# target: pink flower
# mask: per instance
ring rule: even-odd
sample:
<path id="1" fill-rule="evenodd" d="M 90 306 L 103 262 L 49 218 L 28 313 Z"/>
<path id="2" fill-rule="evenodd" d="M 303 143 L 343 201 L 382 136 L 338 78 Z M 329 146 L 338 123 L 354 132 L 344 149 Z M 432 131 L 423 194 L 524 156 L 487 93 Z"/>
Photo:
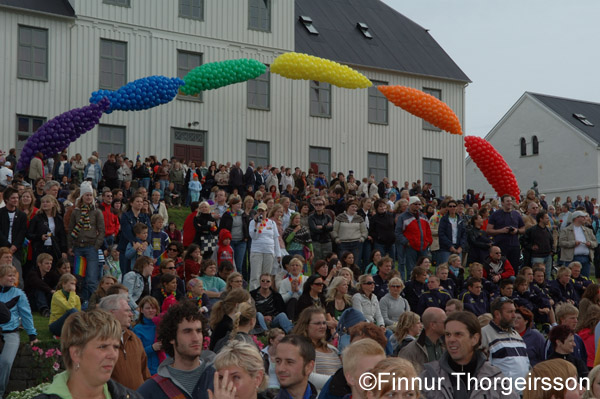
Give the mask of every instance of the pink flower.
<path id="1" fill-rule="evenodd" d="M 48 349 L 46 352 L 46 358 L 47 358 L 54 355 L 56 350 L 57 349 Z"/>
<path id="2" fill-rule="evenodd" d="M 53 367 L 54 371 L 58 371 L 60 367 L 59 363 L 57 362 L 55 362 L 52 367 Z"/>
<path id="3" fill-rule="evenodd" d="M 58 349 L 56 349 L 56 355 L 58 356 L 62 356 L 62 354 L 60 350 Z"/>
<path id="4" fill-rule="evenodd" d="M 33 346 L 30 348 L 34 351 L 38 351 L 39 348 L 37 346 Z"/>
<path id="5" fill-rule="evenodd" d="M 39 347 L 37 351 L 40 356 L 44 354 L 44 351 L 40 348 Z"/>

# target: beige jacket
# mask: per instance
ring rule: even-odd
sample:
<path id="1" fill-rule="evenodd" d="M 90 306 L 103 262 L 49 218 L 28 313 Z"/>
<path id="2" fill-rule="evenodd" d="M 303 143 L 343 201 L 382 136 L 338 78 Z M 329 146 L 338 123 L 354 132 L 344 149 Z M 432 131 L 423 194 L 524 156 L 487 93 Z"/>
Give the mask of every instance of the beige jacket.
<path id="1" fill-rule="evenodd" d="M 559 240 L 558 244 L 561 249 L 561 254 L 560 261 L 569 262 L 573 260 L 574 256 L 575 240 L 574 225 L 571 224 L 560 231 Z M 589 253 L 590 260 L 593 261 L 594 257 L 594 250 L 598 245 L 597 240 L 591 228 L 583 226 L 584 233 L 586 240 L 590 242 Z"/>

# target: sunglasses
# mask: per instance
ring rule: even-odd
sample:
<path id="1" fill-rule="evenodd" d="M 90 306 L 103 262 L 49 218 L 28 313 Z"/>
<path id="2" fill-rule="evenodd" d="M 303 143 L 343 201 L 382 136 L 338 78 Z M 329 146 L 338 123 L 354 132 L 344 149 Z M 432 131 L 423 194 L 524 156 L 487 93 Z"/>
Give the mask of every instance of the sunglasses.
<path id="1" fill-rule="evenodd" d="M 390 285 L 391 288 L 400 288 L 403 286 L 399 285 Z"/>
<path id="2" fill-rule="evenodd" d="M 171 267 L 166 267 L 162 269 L 174 270 L 177 268 L 173 266 Z"/>
<path id="3" fill-rule="evenodd" d="M 373 285 L 374 283 L 374 281 L 370 281 L 362 283 L 364 285 Z"/>
<path id="4" fill-rule="evenodd" d="M 177 251 L 177 248 L 168 248 L 168 251 Z"/>

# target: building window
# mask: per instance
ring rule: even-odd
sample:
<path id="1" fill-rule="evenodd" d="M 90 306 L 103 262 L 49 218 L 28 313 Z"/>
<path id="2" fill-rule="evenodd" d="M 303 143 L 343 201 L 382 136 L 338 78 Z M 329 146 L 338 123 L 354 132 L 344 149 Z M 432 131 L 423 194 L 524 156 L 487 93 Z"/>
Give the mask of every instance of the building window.
<path id="1" fill-rule="evenodd" d="M 270 32 L 271 28 L 271 0 L 249 0 L 249 29 Z"/>
<path id="2" fill-rule="evenodd" d="M 17 115 L 16 149 L 19 155 L 29 137 L 33 135 L 46 121 L 46 118 L 40 117 L 29 116 L 21 115 Z"/>
<path id="3" fill-rule="evenodd" d="M 526 140 L 525 138 L 521 138 L 520 141 L 520 155 L 522 156 L 526 156 L 527 154 L 527 145 Z"/>
<path id="4" fill-rule="evenodd" d="M 373 84 L 374 85 L 368 88 L 368 122 L 371 123 L 388 125 L 388 105 L 389 101 L 387 99 L 377 88 L 377 86 L 382 85 L 387 85 L 387 82 L 376 81 L 372 81 Z"/>
<path id="5" fill-rule="evenodd" d="M 440 100 L 442 99 L 442 91 L 438 89 L 424 88 L 423 87 L 423 92 L 427 93 Z M 441 129 L 423 120 L 422 123 L 422 128 L 425 130 L 437 131 L 441 131 Z"/>
<path id="6" fill-rule="evenodd" d="M 103 125 L 99 125 L 98 146 L 98 152 L 105 160 L 109 154 L 120 154 L 126 152 L 126 128 L 123 126 Z"/>
<path id="7" fill-rule="evenodd" d="M 125 7 L 130 7 L 130 0 L 103 0 L 104 3 L 109 5 L 113 5 Z"/>
<path id="8" fill-rule="evenodd" d="M 40 80 L 47 81 L 48 77 L 48 30 L 25 26 L 19 26 L 18 31 L 18 59 L 17 78 Z"/>
<path id="9" fill-rule="evenodd" d="M 423 183 L 431 183 L 433 189 L 437 195 L 441 195 L 443 193 L 442 188 L 442 159 L 423 158 Z"/>
<path id="10" fill-rule="evenodd" d="M 203 54 L 178 50 L 177 53 L 177 77 L 182 79 L 193 69 L 198 66 L 202 65 Z M 179 98 L 190 100 L 203 101 L 202 92 L 195 95 L 185 95 L 180 89 L 179 94 Z"/>
<path id="11" fill-rule="evenodd" d="M 247 107 L 253 109 L 270 110 L 270 72 L 268 68 L 266 72 L 254 79 L 248 80 L 247 85 Z"/>
<path id="12" fill-rule="evenodd" d="M 325 117 L 331 117 L 331 85 L 328 83 L 310 80 L 310 116 Z"/>
<path id="13" fill-rule="evenodd" d="M 539 142 L 537 136 L 533 136 L 532 139 L 532 154 L 537 155 L 539 154 Z"/>
<path id="14" fill-rule="evenodd" d="M 127 83 L 127 44 L 128 43 L 104 39 L 100 39 L 100 88 L 103 89 L 116 90 Z"/>
<path id="15" fill-rule="evenodd" d="M 247 162 L 254 161 L 256 167 L 260 166 L 267 167 L 270 163 L 270 143 L 261 141 L 247 140 L 247 148 L 246 152 Z"/>
<path id="16" fill-rule="evenodd" d="M 322 147 L 314 147 L 310 146 L 309 149 L 309 164 L 315 175 L 322 171 L 326 176 L 330 176 L 331 166 L 331 149 Z"/>
<path id="17" fill-rule="evenodd" d="M 388 154 L 368 152 L 368 176 L 374 175 L 376 181 L 380 181 L 384 179 L 383 178 L 388 176 Z"/>
<path id="18" fill-rule="evenodd" d="M 204 0 L 179 0 L 179 16 L 181 17 L 194 19 L 199 20 L 204 20 Z"/>

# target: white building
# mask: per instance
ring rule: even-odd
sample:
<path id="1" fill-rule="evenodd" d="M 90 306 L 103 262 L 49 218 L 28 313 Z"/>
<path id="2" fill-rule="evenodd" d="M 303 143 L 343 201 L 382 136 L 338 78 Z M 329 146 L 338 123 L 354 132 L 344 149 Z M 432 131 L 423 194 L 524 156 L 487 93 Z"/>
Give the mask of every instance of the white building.
<path id="1" fill-rule="evenodd" d="M 465 89 L 469 79 L 425 30 L 378 0 L 362 0 L 358 2 L 311 0 L 105 0 L 0 0 L 0 53 L 0 83 L 3 88 L 0 103 L 1 149 L 22 148 L 26 139 L 43 122 L 70 109 L 87 105 L 91 93 L 99 88 L 116 89 L 130 81 L 151 75 L 184 76 L 194 67 L 204 63 L 240 58 L 254 58 L 268 65 L 280 54 L 291 51 L 304 52 L 350 65 L 376 83 L 412 86 L 438 96 L 454 110 L 464 127 Z M 141 112 L 116 112 L 102 117 L 100 124 L 69 147 L 69 153 L 81 152 L 85 157 L 95 148 L 102 154 L 122 151 L 130 157 L 150 155 L 222 162 L 255 160 L 259 164 L 298 166 L 305 170 L 312 166 L 328 172 L 353 170 L 359 178 L 371 173 L 403 181 L 432 181 L 437 192 L 458 195 L 464 191 L 464 150 L 462 138 L 445 133 L 387 102 L 375 88 L 359 90 L 344 89 L 317 82 L 293 81 L 268 72 L 255 80 L 203 93 L 197 97 L 179 96 L 169 104 Z"/>
<path id="2" fill-rule="evenodd" d="M 577 194 L 600 198 L 600 104 L 528 92 L 525 92 L 488 134 L 486 138 L 502 155 L 513 171 L 523 195 L 537 181 L 540 193 L 545 193 L 547 202 L 558 196 L 564 201 L 569 194 L 574 199 Z M 470 157 L 466 159 L 466 187 L 479 191 L 496 194 Z"/>

